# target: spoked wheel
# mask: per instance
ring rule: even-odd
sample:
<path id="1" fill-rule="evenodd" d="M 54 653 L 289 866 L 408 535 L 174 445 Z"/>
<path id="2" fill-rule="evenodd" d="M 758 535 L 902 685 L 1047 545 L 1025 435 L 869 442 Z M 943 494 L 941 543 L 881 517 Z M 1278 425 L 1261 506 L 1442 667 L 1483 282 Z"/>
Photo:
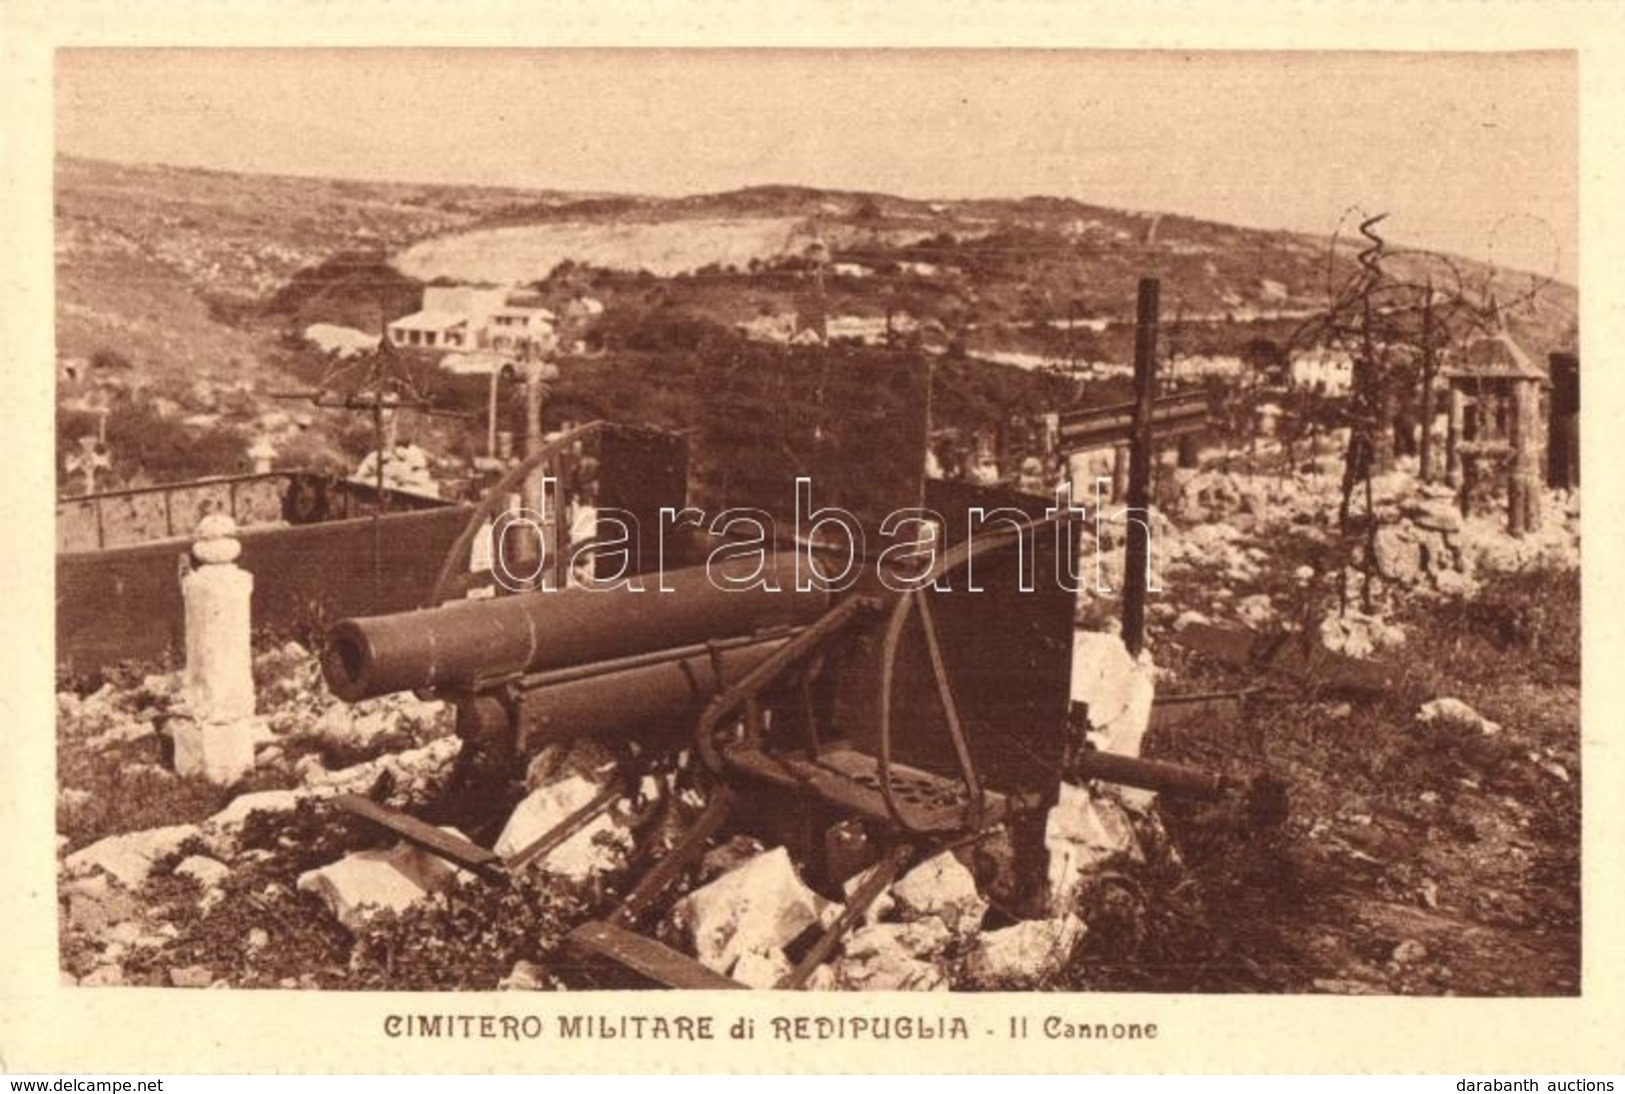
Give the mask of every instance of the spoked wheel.
<path id="1" fill-rule="evenodd" d="M 953 678 L 976 669 L 977 657 L 964 644 L 986 640 L 987 634 L 952 614 L 970 594 L 936 587 L 967 576 L 973 558 L 995 568 L 1017 554 L 1023 544 L 1051 521 L 1038 521 L 1010 534 L 960 544 L 943 555 L 915 589 L 887 602 L 866 595 L 846 598 L 712 701 L 695 729 L 696 753 L 715 772 L 730 768 L 771 783 L 811 790 L 839 807 L 907 835 L 940 838 L 948 833 L 976 831 L 1002 818 L 1016 803 L 1011 794 L 988 791 L 985 764 L 998 749 L 972 739 L 974 725 L 989 726 L 985 680 Z M 790 682 L 828 645 L 856 629 L 869 629 L 863 619 L 884 613 L 874 626 L 881 640 L 872 669 L 859 671 L 874 683 L 876 699 L 855 708 L 856 720 L 874 728 L 866 735 L 849 726 L 835 744 L 821 744 L 815 732 L 804 757 L 791 757 L 764 750 L 762 697 Z M 1022 807 L 1048 797 L 1039 786 L 1057 778 L 1063 750 L 1065 702 L 1058 692 L 1041 706 L 1063 720 L 1050 731 L 1047 753 L 1029 759 L 1020 779 Z M 1002 733 L 997 744 L 1034 752 L 1015 732 Z M 1059 682 L 1046 681 L 1050 691 L 1068 688 L 1069 646 Z M 1059 628 L 1070 631 L 1070 599 L 1060 605 Z M 1004 786 L 1013 782 L 1008 766 L 1001 771 Z M 933 758 L 919 759 L 922 742 Z M 1018 703 L 1014 718 L 1027 713 Z M 895 748 L 901 736 L 909 747 Z"/>
<path id="2" fill-rule="evenodd" d="M 492 569 L 476 569 L 473 564 L 475 543 L 483 534 L 492 538 L 490 565 L 495 566 L 506 528 L 512 525 L 501 518 L 513 508 L 513 498 L 522 494 L 526 483 L 535 475 L 553 482 L 553 496 L 546 499 L 546 514 L 552 519 L 542 529 L 549 534 L 542 570 L 530 576 L 535 586 L 564 587 L 569 569 L 569 526 L 561 518 L 565 500 L 562 489 L 581 454 L 581 446 L 609 427 L 607 422 L 594 421 L 569 431 L 545 444 L 540 450 L 520 461 L 486 492 L 443 559 L 432 588 L 422 606 L 431 607 L 466 597 L 473 588 L 492 588 L 497 595 L 519 591 L 496 580 Z"/>

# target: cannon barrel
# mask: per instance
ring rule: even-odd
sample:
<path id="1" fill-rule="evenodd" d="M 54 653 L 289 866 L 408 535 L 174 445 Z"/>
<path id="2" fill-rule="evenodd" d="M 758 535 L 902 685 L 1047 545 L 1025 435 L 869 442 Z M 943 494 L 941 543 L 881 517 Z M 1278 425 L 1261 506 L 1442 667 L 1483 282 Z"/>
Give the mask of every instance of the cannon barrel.
<path id="1" fill-rule="evenodd" d="M 339 621 L 327 633 L 321 664 L 329 689 L 348 702 L 405 690 L 470 689 L 485 681 L 556 670 L 809 623 L 826 611 L 829 596 L 823 591 L 796 591 L 793 559 L 768 564 L 765 584 L 742 590 L 720 585 L 725 578 L 747 579 L 756 572 L 756 559 L 748 558 L 709 567 L 691 567 L 661 575 L 644 575 L 642 590 L 577 588 L 450 603 L 435 608 Z"/>
<path id="2" fill-rule="evenodd" d="M 630 733 L 653 721 L 680 722 L 698 715 L 702 707 L 729 682 L 738 680 L 786 643 L 795 631 L 773 632 L 763 635 L 723 640 L 629 657 L 616 661 L 560 669 L 527 677 L 519 700 L 524 714 L 519 742 L 521 750 L 528 753 L 541 746 L 581 737 Z"/>

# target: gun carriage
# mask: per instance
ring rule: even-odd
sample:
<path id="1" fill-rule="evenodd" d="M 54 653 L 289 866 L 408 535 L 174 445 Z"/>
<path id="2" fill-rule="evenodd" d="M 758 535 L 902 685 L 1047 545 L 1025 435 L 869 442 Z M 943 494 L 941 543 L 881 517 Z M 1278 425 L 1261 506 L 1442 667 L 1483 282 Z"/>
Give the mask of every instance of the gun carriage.
<path id="1" fill-rule="evenodd" d="M 688 435 L 596 423 L 565 434 L 513 469 L 474 512 L 421 610 L 338 622 L 329 633 L 322 664 L 331 691 L 350 701 L 408 689 L 454 703 L 464 750 L 451 792 L 476 805 L 543 750 L 590 736 L 614 750 L 621 777 L 542 837 L 507 857 L 357 795 L 340 804 L 473 871 L 496 879 L 548 853 L 618 802 L 643 821 L 703 801 L 613 909 L 576 929 L 571 941 L 656 983 L 685 988 L 740 986 L 638 931 L 722 830 L 739 827 L 789 847 L 811 883 L 830 895 L 867 870 L 840 917 L 807 946 L 781 987 L 799 987 L 897 874 L 915 859 L 952 847 L 999 852 L 969 855 L 994 899 L 1018 916 L 1044 878 L 1043 824 L 1065 774 L 1213 796 L 1222 781 L 1181 767 L 1080 750 L 1070 720 L 1075 592 L 1066 577 L 1088 523 L 1052 499 L 925 478 L 930 376 L 922 361 L 831 357 L 818 373 L 786 367 L 718 377 L 702 420 Z M 530 590 L 469 563 L 481 542 L 496 542 L 486 565 L 505 566 L 507 542 L 530 537 Z M 590 553 L 571 538 L 583 495 L 598 517 Z M 552 520 L 503 523 L 526 489 Z M 898 513 L 918 518 L 900 540 Z M 673 514 L 703 515 L 679 527 Z"/>

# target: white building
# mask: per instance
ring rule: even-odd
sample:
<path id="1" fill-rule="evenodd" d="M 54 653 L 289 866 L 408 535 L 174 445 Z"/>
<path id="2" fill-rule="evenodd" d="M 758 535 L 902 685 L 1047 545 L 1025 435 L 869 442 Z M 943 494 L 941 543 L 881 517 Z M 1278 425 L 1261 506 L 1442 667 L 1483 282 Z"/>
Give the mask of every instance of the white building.
<path id="1" fill-rule="evenodd" d="M 1245 363 L 1239 357 L 1232 355 L 1193 355 L 1189 356 L 1177 356 L 1167 363 L 1166 376 L 1171 380 L 1193 382 L 1211 377 L 1234 380 L 1242 376 L 1246 369 Z"/>
<path id="2" fill-rule="evenodd" d="M 550 344 L 555 338 L 555 314 L 506 288 L 478 288 L 471 286 L 430 286 L 425 289 L 422 310 L 389 323 L 387 336 L 395 346 L 442 351 L 481 350 L 514 351 L 532 344 Z"/>
<path id="3" fill-rule="evenodd" d="M 1293 387 L 1317 390 L 1324 394 L 1334 396 L 1346 395 L 1352 387 L 1353 359 L 1345 352 L 1322 348 L 1294 358 L 1291 363 L 1291 379 Z"/>

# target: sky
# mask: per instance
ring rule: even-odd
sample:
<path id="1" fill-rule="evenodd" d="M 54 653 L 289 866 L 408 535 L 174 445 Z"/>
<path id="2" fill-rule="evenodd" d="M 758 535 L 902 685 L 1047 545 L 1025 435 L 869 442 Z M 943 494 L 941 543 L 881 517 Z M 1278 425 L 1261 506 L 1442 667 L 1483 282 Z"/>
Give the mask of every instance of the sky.
<path id="1" fill-rule="evenodd" d="M 956 50 L 165 50 L 60 50 L 56 56 L 56 135 L 58 152 L 121 161 L 301 175 L 673 195 L 779 182 L 930 198 L 1064 196 L 1113 207 L 1178 213 L 1244 225 L 1331 234 L 1350 207 L 1387 213 L 1391 239 L 1575 280 L 1578 225 L 1578 68 L 1572 53 L 1304 53 Z"/>

